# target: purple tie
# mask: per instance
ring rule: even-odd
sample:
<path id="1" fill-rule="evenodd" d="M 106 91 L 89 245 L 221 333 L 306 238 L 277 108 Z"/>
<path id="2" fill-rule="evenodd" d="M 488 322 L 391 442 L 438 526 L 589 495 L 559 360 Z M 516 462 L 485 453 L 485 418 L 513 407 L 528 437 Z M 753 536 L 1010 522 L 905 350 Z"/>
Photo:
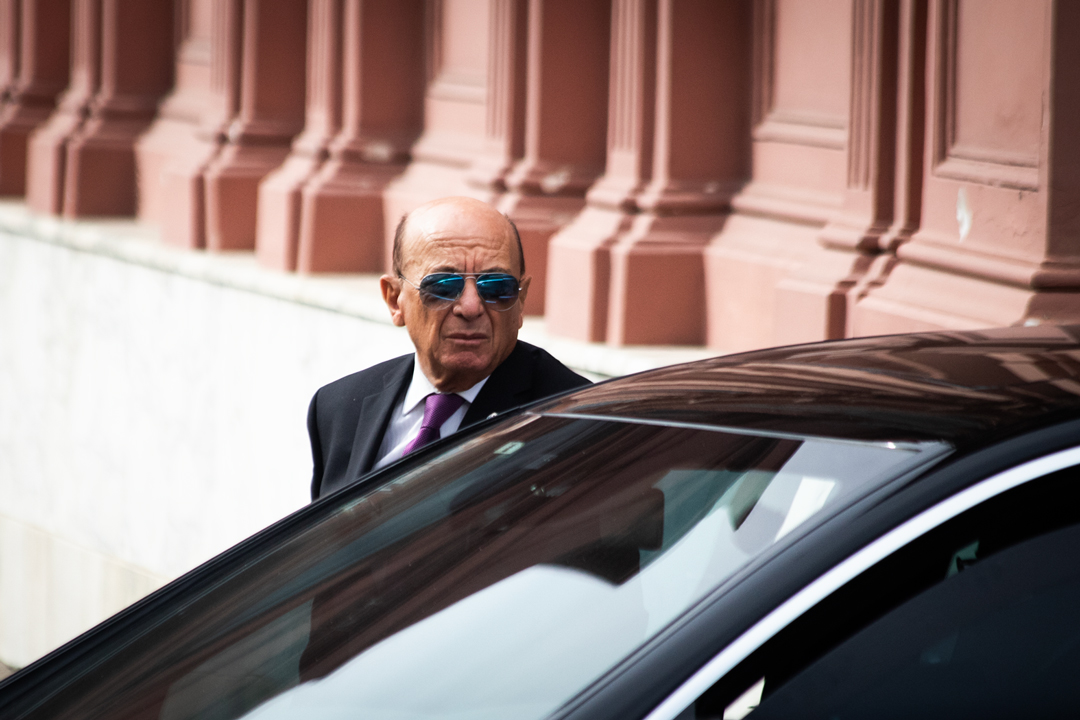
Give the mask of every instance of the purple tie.
<path id="1" fill-rule="evenodd" d="M 415 437 L 404 449 L 403 456 L 435 440 L 439 439 L 441 426 L 458 410 L 465 401 L 459 394 L 436 394 L 432 393 L 425 398 L 425 409 L 420 430 Z"/>

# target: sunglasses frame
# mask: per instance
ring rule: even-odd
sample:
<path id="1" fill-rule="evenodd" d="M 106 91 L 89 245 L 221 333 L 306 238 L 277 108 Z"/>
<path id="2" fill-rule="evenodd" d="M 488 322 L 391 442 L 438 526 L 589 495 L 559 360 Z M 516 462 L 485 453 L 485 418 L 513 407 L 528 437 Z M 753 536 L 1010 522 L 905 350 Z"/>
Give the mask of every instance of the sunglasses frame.
<path id="1" fill-rule="evenodd" d="M 513 308 L 519 300 L 521 288 L 519 279 L 508 273 L 498 272 L 467 273 L 449 272 L 437 272 L 428 274 L 421 278 L 419 284 L 413 282 L 403 275 L 397 276 L 402 280 L 416 289 L 424 303 L 431 306 L 448 305 L 457 301 L 464 292 L 467 279 L 472 278 L 477 286 L 477 293 L 484 304 L 493 306 L 500 302 L 500 298 L 488 299 L 481 293 L 479 283 L 482 278 L 493 276 L 500 279 L 509 278 L 515 282 L 515 293 L 513 301 L 504 308 L 492 307 L 495 312 L 504 312 Z M 440 297 L 423 288 L 424 281 L 434 276 L 443 276 L 459 278 L 463 280 L 461 291 L 453 298 Z"/>

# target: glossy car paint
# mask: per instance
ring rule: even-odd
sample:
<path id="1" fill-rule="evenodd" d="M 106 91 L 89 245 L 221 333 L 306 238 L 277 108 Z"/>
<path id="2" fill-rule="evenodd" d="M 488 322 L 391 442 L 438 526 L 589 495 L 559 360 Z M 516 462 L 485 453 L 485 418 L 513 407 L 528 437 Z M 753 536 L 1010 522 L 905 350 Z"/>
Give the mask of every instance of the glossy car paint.
<path id="1" fill-rule="evenodd" d="M 657 371 L 601 384 L 530 408 L 529 412 L 569 416 L 631 418 L 640 422 L 738 428 L 757 431 L 880 441 L 943 441 L 953 448 L 948 457 L 886 482 L 800 536 L 753 561 L 602 678 L 565 705 L 556 717 L 643 717 L 653 711 L 670 713 L 691 694 L 673 695 L 729 647 L 779 607 L 886 535 L 976 482 L 1076 444 L 1080 430 L 1080 328 L 1045 327 L 965 333 L 941 333 L 816 344 L 727 357 Z M 0 709 L 13 702 L 62 686 L 84 659 L 124 637 L 127 627 L 152 617 L 156 606 L 194 592 L 275 542 L 275 538 L 300 524 L 316 522 L 336 505 L 366 493 L 366 487 L 353 487 L 295 515 L 166 588 L 0 685 Z M 397 468 L 414 467 L 442 447 L 481 434 L 499 420 L 435 446 Z M 394 474 L 394 470 L 373 475 L 361 485 L 376 486 Z"/>

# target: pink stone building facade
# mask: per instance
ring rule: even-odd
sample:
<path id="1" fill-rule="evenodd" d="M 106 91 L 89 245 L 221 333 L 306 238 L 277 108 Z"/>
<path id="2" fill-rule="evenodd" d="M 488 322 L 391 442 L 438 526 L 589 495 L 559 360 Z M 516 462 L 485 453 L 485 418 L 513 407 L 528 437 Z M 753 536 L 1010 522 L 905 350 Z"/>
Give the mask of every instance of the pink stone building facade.
<path id="1" fill-rule="evenodd" d="M 615 345 L 703 345 L 725 352 L 803 341 L 903 331 L 1080 321 L 1080 43 L 1080 5 L 1062 0 L 46 0 L 0 0 L 0 195 L 21 196 L 34 212 L 74 219 L 129 214 L 160 228 L 164 242 L 196 252 L 250 251 L 263 266 L 290 273 L 376 273 L 388 268 L 391 233 L 402 213 L 434 197 L 457 194 L 479 197 L 506 212 L 519 226 L 533 283 L 527 310 L 544 316 L 551 335 Z"/>

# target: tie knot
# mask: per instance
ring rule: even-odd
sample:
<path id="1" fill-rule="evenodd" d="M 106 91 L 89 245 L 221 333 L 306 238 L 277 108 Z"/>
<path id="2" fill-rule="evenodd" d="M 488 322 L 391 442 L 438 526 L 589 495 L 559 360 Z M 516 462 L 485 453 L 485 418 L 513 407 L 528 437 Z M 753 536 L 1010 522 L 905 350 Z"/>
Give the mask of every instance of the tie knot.
<path id="1" fill-rule="evenodd" d="M 427 428 L 437 429 L 458 410 L 465 401 L 459 394 L 440 394 L 432 393 L 425 398 L 425 409 L 421 426 Z"/>

